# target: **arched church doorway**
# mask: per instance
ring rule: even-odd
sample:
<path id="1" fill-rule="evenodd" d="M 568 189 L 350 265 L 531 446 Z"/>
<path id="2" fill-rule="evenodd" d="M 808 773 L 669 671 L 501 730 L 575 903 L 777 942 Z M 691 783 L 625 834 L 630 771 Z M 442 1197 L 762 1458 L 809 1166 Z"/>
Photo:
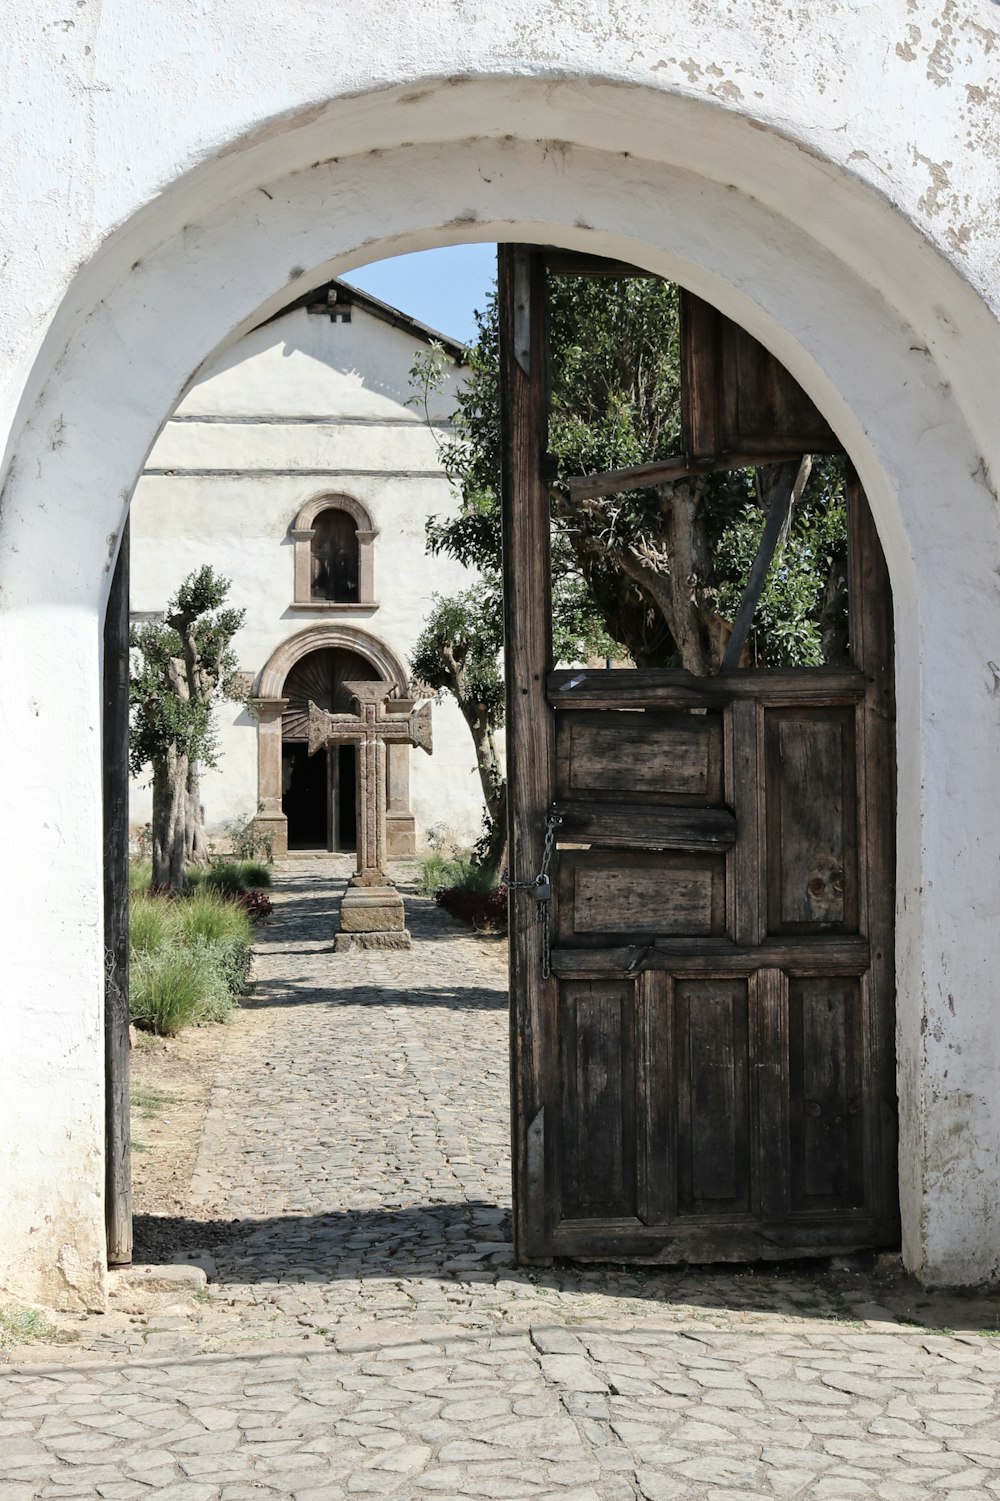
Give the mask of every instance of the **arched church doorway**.
<path id="1" fill-rule="evenodd" d="M 405 715 L 413 708 L 405 666 L 385 643 L 367 632 L 337 623 L 310 626 L 286 639 L 273 653 L 260 675 L 258 693 L 253 701 L 258 733 L 258 827 L 270 834 L 275 856 L 311 852 L 348 852 L 356 849 L 357 753 L 352 744 L 335 745 L 309 756 L 307 722 L 310 701 L 328 712 L 352 714 L 356 708 L 347 683 L 378 680 L 392 684 L 386 711 Z M 385 793 L 387 850 L 390 858 L 406 858 L 415 852 L 415 820 L 410 803 L 410 747 L 396 743 L 388 749 Z"/>
<path id="2" fill-rule="evenodd" d="M 354 651 L 336 647 L 313 651 L 294 666 L 286 679 L 284 695 L 288 704 L 282 716 L 282 810 L 287 820 L 288 852 L 315 850 L 346 852 L 356 849 L 356 746 L 335 744 L 310 756 L 307 749 L 309 702 L 330 712 L 352 713 L 353 701 L 347 682 L 375 680 L 379 675 L 371 663 Z"/>

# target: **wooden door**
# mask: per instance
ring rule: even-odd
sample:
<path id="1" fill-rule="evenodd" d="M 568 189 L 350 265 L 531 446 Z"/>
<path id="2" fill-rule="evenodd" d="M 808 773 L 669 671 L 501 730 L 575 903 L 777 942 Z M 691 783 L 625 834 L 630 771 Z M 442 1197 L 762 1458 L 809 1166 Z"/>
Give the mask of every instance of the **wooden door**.
<path id="1" fill-rule="evenodd" d="M 739 670 L 699 679 L 681 671 L 551 669 L 549 501 L 544 477 L 547 397 L 543 263 L 536 251 L 511 246 L 500 257 L 503 401 L 505 416 L 505 540 L 511 896 L 512 1036 L 515 1238 L 522 1262 L 559 1256 L 661 1261 L 777 1258 L 891 1244 L 898 1235 L 893 1034 L 894 741 L 890 594 L 881 549 L 859 484 L 850 493 L 851 666 L 843 669 Z M 529 885 L 543 867 L 546 827 L 553 833 L 551 902 L 539 904 Z"/>

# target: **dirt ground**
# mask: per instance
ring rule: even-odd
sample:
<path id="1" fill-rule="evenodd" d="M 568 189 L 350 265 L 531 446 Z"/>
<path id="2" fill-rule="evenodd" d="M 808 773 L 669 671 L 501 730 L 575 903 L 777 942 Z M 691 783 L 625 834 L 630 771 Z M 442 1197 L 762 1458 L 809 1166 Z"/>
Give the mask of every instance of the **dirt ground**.
<path id="1" fill-rule="evenodd" d="M 176 1245 L 176 1231 L 172 1228 L 169 1243 L 157 1228 L 157 1220 L 173 1223 L 174 1217 L 190 1216 L 190 1185 L 214 1079 L 226 1070 L 226 1055 L 235 1033 L 247 1019 L 237 1011 L 231 1022 L 189 1028 L 174 1038 L 158 1038 L 138 1032 L 131 1054 L 133 1211 L 135 1222 L 135 1262 L 169 1260 L 187 1248 Z"/>

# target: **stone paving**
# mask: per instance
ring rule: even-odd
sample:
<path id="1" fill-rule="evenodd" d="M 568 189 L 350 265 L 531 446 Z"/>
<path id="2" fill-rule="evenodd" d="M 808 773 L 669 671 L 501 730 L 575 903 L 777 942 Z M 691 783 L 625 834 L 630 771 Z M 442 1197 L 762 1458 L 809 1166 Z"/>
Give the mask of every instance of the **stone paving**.
<path id="1" fill-rule="evenodd" d="M 996 1298 L 933 1298 L 884 1265 L 759 1269 L 514 1268 L 509 1240 L 506 974 L 502 944 L 475 938 L 424 900 L 407 897 L 415 948 L 408 953 L 331 954 L 331 892 L 349 871 L 345 860 L 293 864 L 278 886 L 276 919 L 262 930 L 255 992 L 238 1020 L 205 1125 L 187 1219 L 138 1228 L 203 1261 L 211 1275 L 204 1292 L 142 1298 L 126 1279 L 106 1315 L 67 1321 L 75 1344 L 0 1368 L 0 1501 L 59 1496 L 186 1501 L 331 1501 L 348 1496 L 561 1498 L 565 1501 L 746 1501 L 747 1497 L 975 1501 L 1000 1494 L 1000 1326 Z"/>

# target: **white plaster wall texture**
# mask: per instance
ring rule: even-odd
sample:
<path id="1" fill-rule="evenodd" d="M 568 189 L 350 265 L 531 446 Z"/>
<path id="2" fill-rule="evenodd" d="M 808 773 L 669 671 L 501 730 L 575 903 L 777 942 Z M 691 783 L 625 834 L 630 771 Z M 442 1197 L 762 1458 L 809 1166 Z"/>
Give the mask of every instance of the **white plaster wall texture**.
<path id="1" fill-rule="evenodd" d="M 834 423 L 863 475 L 887 554 L 896 605 L 899 713 L 898 974 L 901 1199 L 906 1263 L 931 1282 L 971 1282 L 999 1274 L 1000 1134 L 996 1095 L 1000 1048 L 993 998 L 1000 815 L 993 774 L 1000 709 L 992 667 L 1000 641 L 995 394 L 1000 357 L 1000 148 L 998 10 L 991 0 L 892 0 L 880 6 L 848 0 L 790 10 L 772 0 L 616 6 L 573 0 L 543 8 L 513 0 L 457 9 L 442 0 L 331 5 L 321 17 L 303 0 L 277 8 L 256 0 L 83 3 L 70 14 L 55 0 L 16 0 L 7 10 L 0 184 L 9 227 L 0 295 L 5 483 L 0 519 L 0 611 L 6 691 L 0 700 L 0 782 L 19 794 L 7 802 L 7 839 L 38 859 L 0 872 L 11 1018 L 0 1118 L 5 1165 L 0 1283 L 72 1301 L 101 1298 L 101 1006 L 98 629 L 123 512 L 159 427 L 209 356 L 311 285 L 381 255 L 466 239 L 546 240 L 631 259 L 687 284 L 743 323 L 784 361 Z M 73 1286 L 58 1268 L 62 1245 L 77 1247 Z"/>
<path id="2" fill-rule="evenodd" d="M 248 614 L 233 643 L 242 670 L 258 675 L 283 640 L 310 625 L 337 622 L 377 637 L 406 667 L 434 596 L 470 587 L 475 577 L 453 559 L 426 555 L 426 518 L 453 512 L 458 498 L 444 475 L 437 444 L 447 432 L 454 372 L 428 407 L 436 432 L 409 402 L 415 393 L 407 374 L 426 344 L 355 307 L 350 324 L 299 308 L 249 334 L 209 367 L 179 406 L 152 449 L 133 501 L 131 604 L 135 611 L 161 610 L 182 578 L 206 561 L 232 582 L 230 601 Z M 339 610 L 294 604 L 292 527 L 303 504 L 324 493 L 350 495 L 366 508 L 379 535 L 375 542 L 375 608 Z M 433 827 L 457 844 L 471 844 L 481 833 L 483 808 L 469 730 L 450 698 L 434 703 L 434 754 L 411 751 L 411 802 L 419 845 Z M 257 812 L 257 733 L 252 717 L 231 704 L 218 708 L 220 765 L 203 773 L 202 786 L 209 836 L 219 840 L 228 821 Z M 136 829 L 152 815 L 148 772 L 132 785 L 129 823 Z"/>

